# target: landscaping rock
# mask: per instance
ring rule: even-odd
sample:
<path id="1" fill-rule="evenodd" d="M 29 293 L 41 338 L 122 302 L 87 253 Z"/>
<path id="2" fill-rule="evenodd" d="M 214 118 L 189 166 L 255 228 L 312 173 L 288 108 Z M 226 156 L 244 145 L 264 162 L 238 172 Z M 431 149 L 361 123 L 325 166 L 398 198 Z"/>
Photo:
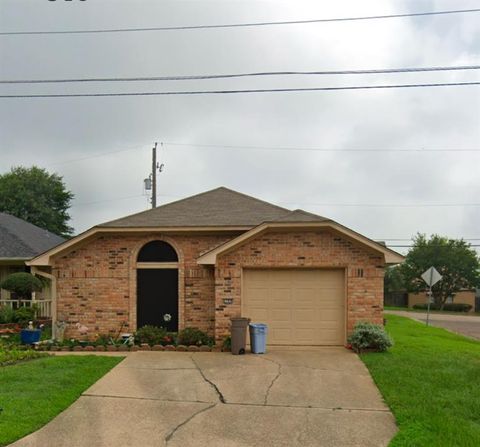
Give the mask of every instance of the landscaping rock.
<path id="1" fill-rule="evenodd" d="M 131 346 L 130 347 L 130 351 L 134 352 L 139 350 L 139 347 L 137 345 L 133 345 Z"/>
<path id="2" fill-rule="evenodd" d="M 144 351 L 149 351 L 151 350 L 150 346 L 146 343 L 142 343 L 139 348 L 139 350 Z"/>
<path id="3" fill-rule="evenodd" d="M 165 351 L 175 351 L 176 349 L 174 345 L 166 345 L 164 348 Z"/>
<path id="4" fill-rule="evenodd" d="M 202 352 L 211 352 L 212 350 L 212 348 L 211 347 L 206 345 L 202 345 L 201 347 L 200 345 L 199 351 Z"/>
<path id="5" fill-rule="evenodd" d="M 199 352 L 200 350 L 198 346 L 194 345 L 190 345 L 189 347 L 188 345 L 188 351 L 191 352 Z"/>
<path id="6" fill-rule="evenodd" d="M 70 347 L 67 346 L 63 346 L 61 349 L 61 351 L 66 352 L 70 351 Z"/>
<path id="7" fill-rule="evenodd" d="M 162 345 L 155 345 L 152 347 L 152 351 L 164 351 L 164 346 Z"/>
<path id="8" fill-rule="evenodd" d="M 84 350 L 85 349 L 81 346 L 74 346 L 73 349 L 74 352 L 80 352 Z"/>
<path id="9" fill-rule="evenodd" d="M 178 345 L 176 349 L 177 351 L 182 352 L 186 352 L 188 349 L 188 347 L 184 345 Z"/>
<path id="10" fill-rule="evenodd" d="M 88 345 L 84 347 L 84 351 L 90 351 L 90 352 L 95 350 L 95 347 L 91 345 Z"/>
<path id="11" fill-rule="evenodd" d="M 101 345 L 97 345 L 95 348 L 95 351 L 104 351 L 106 350 L 105 346 Z"/>
<path id="12" fill-rule="evenodd" d="M 117 347 L 114 345 L 107 345 L 107 351 L 111 352 L 115 352 L 117 351 Z"/>
<path id="13" fill-rule="evenodd" d="M 129 347 L 127 345 L 121 344 L 123 345 L 119 345 L 117 349 L 119 351 L 125 352 L 129 351 Z"/>

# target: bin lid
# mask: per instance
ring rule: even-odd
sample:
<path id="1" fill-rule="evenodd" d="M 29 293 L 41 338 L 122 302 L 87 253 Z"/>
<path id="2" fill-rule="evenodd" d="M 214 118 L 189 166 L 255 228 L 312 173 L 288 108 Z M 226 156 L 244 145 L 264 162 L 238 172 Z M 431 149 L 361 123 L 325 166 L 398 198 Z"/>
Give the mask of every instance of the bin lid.
<path id="1" fill-rule="evenodd" d="M 267 328 L 267 324 L 261 323 L 251 323 L 248 325 L 254 328 L 260 328 L 262 329 Z"/>

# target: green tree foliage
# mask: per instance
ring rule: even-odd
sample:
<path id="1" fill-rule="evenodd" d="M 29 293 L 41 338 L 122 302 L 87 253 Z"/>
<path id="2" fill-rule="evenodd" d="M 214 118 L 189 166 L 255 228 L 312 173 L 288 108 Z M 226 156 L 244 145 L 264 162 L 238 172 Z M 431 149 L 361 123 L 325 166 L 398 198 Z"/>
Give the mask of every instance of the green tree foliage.
<path id="1" fill-rule="evenodd" d="M 384 289 L 386 293 L 400 292 L 404 292 L 406 289 L 405 280 L 402 273 L 401 266 L 397 265 L 389 267 L 385 270 Z"/>
<path id="2" fill-rule="evenodd" d="M 413 240 L 413 247 L 409 252 L 404 263 L 400 267 L 408 291 L 413 292 L 425 291 L 427 287 L 421 276 L 427 269 L 434 266 L 444 278 L 432 287 L 434 301 L 442 309 L 448 297 L 454 297 L 456 293 L 463 289 L 470 289 L 480 286 L 480 261 L 478 256 L 468 243 L 462 240 L 449 239 L 445 237 L 433 235 L 428 240 L 425 235 L 419 234 Z"/>
<path id="3" fill-rule="evenodd" d="M 45 170 L 34 166 L 30 168 L 20 167 L 13 167 L 11 171 L 0 176 L 0 211 L 10 214 L 61 236 L 70 236 L 74 229 L 67 225 L 70 219 L 68 209 L 74 196 L 70 191 L 66 190 L 62 177 L 56 174 L 50 174 Z"/>
<path id="4" fill-rule="evenodd" d="M 33 291 L 41 291 L 43 287 L 41 280 L 29 273 L 23 272 L 19 272 L 11 274 L 4 279 L 0 284 L 0 288 L 16 293 L 21 299 L 28 299 Z"/>

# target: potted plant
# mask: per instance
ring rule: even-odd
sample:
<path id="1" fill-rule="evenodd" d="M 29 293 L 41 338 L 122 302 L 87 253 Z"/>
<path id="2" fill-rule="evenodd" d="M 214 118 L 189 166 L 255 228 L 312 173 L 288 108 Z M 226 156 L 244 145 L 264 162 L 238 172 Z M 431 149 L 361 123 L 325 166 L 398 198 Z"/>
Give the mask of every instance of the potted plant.
<path id="1" fill-rule="evenodd" d="M 19 272 L 8 275 L 0 284 L 0 288 L 7 290 L 16 294 L 20 300 L 27 300 L 31 298 L 32 292 L 42 291 L 43 286 L 42 282 L 32 274 L 24 272 Z M 35 316 L 35 308 L 23 306 L 15 310 L 15 318 L 18 323 L 23 325 L 28 321 L 28 327 L 21 330 L 21 342 L 24 344 L 31 344 L 39 341 L 41 331 L 33 327 L 33 320 Z"/>

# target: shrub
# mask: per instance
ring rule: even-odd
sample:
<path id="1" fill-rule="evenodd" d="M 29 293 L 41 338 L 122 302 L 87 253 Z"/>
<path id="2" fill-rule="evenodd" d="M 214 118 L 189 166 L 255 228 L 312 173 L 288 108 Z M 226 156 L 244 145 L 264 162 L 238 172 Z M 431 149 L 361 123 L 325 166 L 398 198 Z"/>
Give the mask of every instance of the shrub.
<path id="1" fill-rule="evenodd" d="M 472 305 L 465 303 L 445 303 L 442 309 L 446 311 L 461 312 L 468 312 L 472 309 Z M 413 309 L 427 310 L 427 304 L 423 303 L 421 304 L 417 304 L 413 305 Z M 440 305 L 433 302 L 430 306 L 430 310 L 440 310 Z"/>
<path id="2" fill-rule="evenodd" d="M 14 316 L 15 322 L 18 322 L 19 324 L 23 324 L 27 323 L 35 318 L 36 309 L 33 307 L 20 307 L 14 311 Z"/>
<path id="3" fill-rule="evenodd" d="M 135 342 L 140 343 L 146 343 L 150 345 L 161 344 L 164 342 L 164 339 L 167 335 L 167 331 L 163 328 L 150 325 L 146 325 L 137 330 L 135 334 Z"/>
<path id="4" fill-rule="evenodd" d="M 14 309 L 10 306 L 4 305 L 6 306 L 0 306 L 0 324 L 5 324 L 12 323 L 16 322 L 15 317 L 15 313 Z"/>
<path id="5" fill-rule="evenodd" d="M 227 336 L 223 341 L 222 346 L 224 351 L 231 351 L 231 336 Z"/>
<path id="6" fill-rule="evenodd" d="M 382 326 L 369 323 L 364 322 L 356 324 L 353 332 L 348 339 L 349 342 L 356 353 L 366 350 L 372 350 L 382 352 L 386 350 L 393 345 L 393 342 Z"/>
<path id="7" fill-rule="evenodd" d="M 192 345 L 200 346 L 203 345 L 212 345 L 214 340 L 204 332 L 197 328 L 185 328 L 179 332 L 178 337 L 178 344 L 189 346 Z"/>
<path id="8" fill-rule="evenodd" d="M 20 272 L 11 274 L 4 279 L 0 284 L 0 288 L 13 292 L 18 295 L 21 299 L 25 299 L 29 298 L 32 292 L 37 291 L 41 291 L 43 287 L 41 280 L 29 273 L 23 272 Z"/>

